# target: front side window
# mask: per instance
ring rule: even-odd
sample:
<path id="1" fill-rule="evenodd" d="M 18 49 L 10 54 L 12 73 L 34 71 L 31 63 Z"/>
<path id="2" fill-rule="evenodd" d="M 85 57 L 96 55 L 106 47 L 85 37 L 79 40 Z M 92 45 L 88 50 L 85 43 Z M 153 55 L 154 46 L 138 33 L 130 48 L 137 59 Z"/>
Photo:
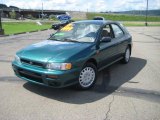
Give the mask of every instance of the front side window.
<path id="1" fill-rule="evenodd" d="M 62 28 L 61 30 L 57 32 L 52 36 L 51 36 L 50 40 L 66 41 L 79 42 L 94 42 L 96 38 L 97 33 L 99 29 L 101 26 L 100 24 L 88 23 L 83 23 L 79 22 L 81 23 L 71 23 Z"/>
<path id="2" fill-rule="evenodd" d="M 112 32 L 110 26 L 111 25 L 107 25 L 103 28 L 101 37 L 103 38 L 104 37 L 112 37 Z"/>
<path id="3" fill-rule="evenodd" d="M 114 33 L 115 38 L 117 38 L 122 37 L 124 33 L 123 32 L 118 25 L 114 24 L 111 25 Z"/>

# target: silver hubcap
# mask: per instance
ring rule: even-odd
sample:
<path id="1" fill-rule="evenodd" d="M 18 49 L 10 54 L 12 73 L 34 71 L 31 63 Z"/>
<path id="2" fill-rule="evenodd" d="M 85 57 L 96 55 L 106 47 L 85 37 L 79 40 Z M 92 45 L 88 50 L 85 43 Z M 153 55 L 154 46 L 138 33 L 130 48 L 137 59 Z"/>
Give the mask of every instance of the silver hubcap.
<path id="1" fill-rule="evenodd" d="M 95 72 L 93 68 L 89 67 L 85 67 L 81 72 L 79 78 L 79 82 L 82 87 L 90 87 L 88 86 L 92 85 L 93 81 L 94 83 L 95 76 Z"/>
<path id="2" fill-rule="evenodd" d="M 130 56 L 130 52 L 129 47 L 126 51 L 125 58 L 125 59 L 128 63 Z"/>

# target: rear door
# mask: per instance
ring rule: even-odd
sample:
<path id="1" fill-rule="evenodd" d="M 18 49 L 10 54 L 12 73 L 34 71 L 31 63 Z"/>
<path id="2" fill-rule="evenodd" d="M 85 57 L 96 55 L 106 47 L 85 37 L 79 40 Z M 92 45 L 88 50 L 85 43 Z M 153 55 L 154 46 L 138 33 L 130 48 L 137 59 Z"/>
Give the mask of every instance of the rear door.
<path id="1" fill-rule="evenodd" d="M 117 55 L 116 53 L 117 57 L 117 58 L 121 57 L 124 53 L 127 46 L 127 41 L 125 40 L 126 38 L 125 34 L 121 27 L 119 25 L 115 24 L 111 24 L 112 29 L 114 34 L 114 41 L 116 41 L 117 51 Z"/>

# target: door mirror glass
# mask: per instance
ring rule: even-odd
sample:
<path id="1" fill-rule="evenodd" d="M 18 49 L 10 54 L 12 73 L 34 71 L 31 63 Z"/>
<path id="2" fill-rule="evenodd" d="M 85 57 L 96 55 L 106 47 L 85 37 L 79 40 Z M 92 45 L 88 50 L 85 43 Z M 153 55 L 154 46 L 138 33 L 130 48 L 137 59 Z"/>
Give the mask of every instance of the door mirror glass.
<path id="1" fill-rule="evenodd" d="M 101 40 L 101 42 L 111 42 L 111 37 L 103 37 Z"/>

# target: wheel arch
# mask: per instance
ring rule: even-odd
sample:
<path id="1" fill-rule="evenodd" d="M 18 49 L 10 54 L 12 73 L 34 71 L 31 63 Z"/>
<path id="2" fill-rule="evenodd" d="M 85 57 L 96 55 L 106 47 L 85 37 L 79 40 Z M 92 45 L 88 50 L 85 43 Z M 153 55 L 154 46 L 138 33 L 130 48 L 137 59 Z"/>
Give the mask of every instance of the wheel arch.
<path id="1" fill-rule="evenodd" d="M 130 44 L 128 44 L 128 46 L 130 50 L 130 55 L 132 52 L 132 45 Z"/>
<path id="2" fill-rule="evenodd" d="M 97 68 L 98 66 L 98 64 L 96 60 L 97 59 L 92 58 L 88 59 L 85 63 L 85 64 L 88 63 L 93 63 Z"/>

